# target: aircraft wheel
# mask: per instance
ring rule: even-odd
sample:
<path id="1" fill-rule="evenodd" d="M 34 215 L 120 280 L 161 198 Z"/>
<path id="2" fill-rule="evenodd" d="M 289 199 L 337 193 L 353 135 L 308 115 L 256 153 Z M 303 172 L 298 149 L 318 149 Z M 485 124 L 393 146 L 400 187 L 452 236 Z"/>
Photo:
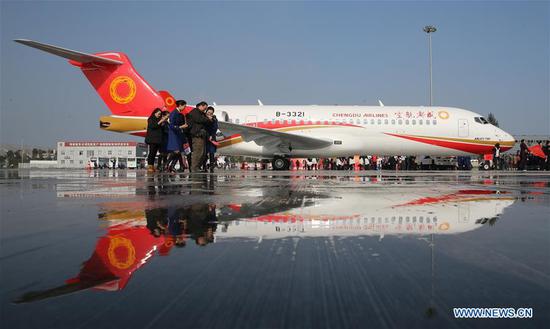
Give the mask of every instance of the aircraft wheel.
<path id="1" fill-rule="evenodd" d="M 275 157 L 272 161 L 272 166 L 274 170 L 288 170 L 290 165 L 290 161 L 288 159 L 281 157 Z"/>

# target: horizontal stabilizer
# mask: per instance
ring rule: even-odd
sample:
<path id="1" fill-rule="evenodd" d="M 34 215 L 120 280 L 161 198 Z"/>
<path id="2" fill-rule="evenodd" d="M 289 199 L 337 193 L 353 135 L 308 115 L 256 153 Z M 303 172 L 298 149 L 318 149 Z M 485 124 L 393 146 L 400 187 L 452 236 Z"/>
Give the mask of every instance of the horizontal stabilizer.
<path id="1" fill-rule="evenodd" d="M 96 63 L 116 65 L 122 65 L 123 62 L 116 60 L 72 50 L 60 47 L 25 39 L 16 39 L 14 41 L 58 56 L 81 63 Z"/>

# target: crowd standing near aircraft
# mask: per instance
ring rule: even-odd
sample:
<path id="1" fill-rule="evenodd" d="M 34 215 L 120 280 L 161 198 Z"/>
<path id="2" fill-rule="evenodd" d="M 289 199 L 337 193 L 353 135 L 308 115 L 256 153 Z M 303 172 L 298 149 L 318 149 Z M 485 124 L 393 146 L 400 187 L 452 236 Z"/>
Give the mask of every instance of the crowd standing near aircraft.
<path id="1" fill-rule="evenodd" d="M 281 170 L 290 168 L 290 157 L 341 157 L 359 154 L 393 155 L 404 154 L 443 156 L 456 156 L 492 153 L 494 144 L 499 143 L 502 153 L 515 145 L 514 137 L 488 122 L 482 115 L 463 109 L 451 107 L 395 106 L 375 106 L 262 105 L 217 105 L 216 109 L 219 119 L 219 129 L 222 135 L 217 152 L 222 155 L 236 155 L 272 159 L 273 169 Z M 175 100 L 168 91 L 155 91 L 134 68 L 128 56 L 120 52 L 105 52 L 90 54 L 19 38 L 16 42 L 68 59 L 70 63 L 81 70 L 113 114 L 100 117 L 100 127 L 105 130 L 126 133 L 137 136 L 146 136 L 147 120 L 154 108 L 174 108 Z"/>

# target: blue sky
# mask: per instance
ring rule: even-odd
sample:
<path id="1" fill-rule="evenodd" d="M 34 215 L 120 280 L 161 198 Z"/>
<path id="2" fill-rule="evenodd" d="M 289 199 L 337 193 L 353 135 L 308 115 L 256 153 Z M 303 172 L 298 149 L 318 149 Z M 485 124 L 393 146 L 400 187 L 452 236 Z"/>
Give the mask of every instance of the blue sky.
<path id="1" fill-rule="evenodd" d="M 119 50 L 129 55 L 135 67 L 154 88 L 170 90 L 177 98 L 183 98 L 192 103 L 203 100 L 220 104 L 254 104 L 259 97 L 266 104 L 344 104 L 375 105 L 380 98 L 386 105 L 426 105 L 428 101 L 428 79 L 427 38 L 421 27 L 430 24 L 437 25 L 438 31 L 433 35 L 434 105 L 462 107 L 483 114 L 493 112 L 505 130 L 518 134 L 550 134 L 550 2 L 501 1 L 479 2 L 132 2 L 11 2 L 1 1 L 1 129 L 0 136 L 2 143 L 19 143 L 52 146 L 58 140 L 131 140 L 135 138 L 98 129 L 98 117 L 110 113 L 79 70 L 60 58 L 14 43 L 14 38 L 26 38 L 88 52 Z"/>

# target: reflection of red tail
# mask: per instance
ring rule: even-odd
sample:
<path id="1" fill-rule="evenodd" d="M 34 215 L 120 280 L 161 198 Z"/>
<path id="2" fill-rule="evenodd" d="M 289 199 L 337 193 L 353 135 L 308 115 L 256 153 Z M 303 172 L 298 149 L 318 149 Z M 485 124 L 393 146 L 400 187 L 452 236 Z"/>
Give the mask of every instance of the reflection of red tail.
<path id="1" fill-rule="evenodd" d="M 163 239 L 154 237 L 145 226 L 135 226 L 129 223 L 112 226 L 106 235 L 100 238 L 91 257 L 83 263 L 80 273 L 76 277 L 66 280 L 65 284 L 48 290 L 28 292 L 13 302 L 16 303 L 27 303 L 69 294 L 84 290 L 91 289 L 114 291 L 124 289 L 134 272 L 142 266 L 152 257 L 154 252 L 164 243 Z"/>
<path id="2" fill-rule="evenodd" d="M 90 259 L 85 262 L 78 276 L 68 282 L 92 280 L 100 280 L 107 276 L 119 278 L 111 282 L 96 286 L 93 288 L 104 290 L 119 290 L 123 289 L 133 273 L 148 261 L 148 259 L 153 256 L 153 252 L 164 242 L 162 239 L 153 237 L 147 228 L 142 226 L 133 226 L 125 224 L 110 227 L 108 234 L 98 240 L 95 251 Z"/>
<path id="3" fill-rule="evenodd" d="M 112 113 L 116 115 L 129 116 L 149 116 L 154 108 L 161 108 L 164 104 L 164 100 L 159 93 L 152 88 L 135 70 L 130 60 L 125 54 L 118 52 L 105 52 L 94 54 L 89 54 L 28 40 L 20 40 L 15 41 L 28 46 L 59 56 L 67 58 L 72 65 L 79 67 Z"/>

